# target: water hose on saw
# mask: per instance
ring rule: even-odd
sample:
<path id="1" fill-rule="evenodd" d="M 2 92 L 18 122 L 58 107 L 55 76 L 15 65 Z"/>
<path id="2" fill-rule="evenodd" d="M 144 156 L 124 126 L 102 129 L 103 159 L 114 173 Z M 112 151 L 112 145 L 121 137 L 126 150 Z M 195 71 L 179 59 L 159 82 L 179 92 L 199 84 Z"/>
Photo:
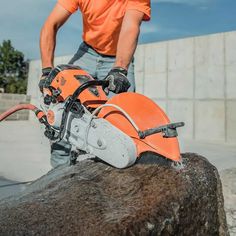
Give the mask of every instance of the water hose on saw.
<path id="1" fill-rule="evenodd" d="M 44 121 L 46 117 L 45 113 L 43 111 L 39 109 L 35 106 L 31 104 L 21 104 L 14 106 L 8 110 L 1 114 L 0 115 L 0 122 L 7 118 L 9 116 L 18 111 L 23 110 L 29 110 L 33 111 L 38 119 L 41 123 L 44 123 Z"/>

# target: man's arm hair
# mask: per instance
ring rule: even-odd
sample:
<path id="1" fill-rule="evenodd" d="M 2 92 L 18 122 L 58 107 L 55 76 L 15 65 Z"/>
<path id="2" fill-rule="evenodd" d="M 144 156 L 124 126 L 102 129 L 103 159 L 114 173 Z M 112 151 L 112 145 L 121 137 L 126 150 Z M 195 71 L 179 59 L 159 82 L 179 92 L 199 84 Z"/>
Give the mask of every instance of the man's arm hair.
<path id="1" fill-rule="evenodd" d="M 54 56 L 54 52 L 56 44 L 56 37 L 58 29 L 64 24 L 69 17 L 70 17 L 71 13 L 66 10 L 61 6 L 57 3 L 49 16 L 45 22 L 43 27 L 42 28 L 40 38 L 40 48 L 42 64 L 42 68 L 49 67 L 53 67 Z"/>
<path id="2" fill-rule="evenodd" d="M 144 13 L 136 10 L 127 10 L 124 17 L 119 37 L 117 48 L 116 61 L 114 66 L 117 67 L 121 67 L 127 69 L 132 59 L 137 46 L 141 23 L 144 16 Z"/>

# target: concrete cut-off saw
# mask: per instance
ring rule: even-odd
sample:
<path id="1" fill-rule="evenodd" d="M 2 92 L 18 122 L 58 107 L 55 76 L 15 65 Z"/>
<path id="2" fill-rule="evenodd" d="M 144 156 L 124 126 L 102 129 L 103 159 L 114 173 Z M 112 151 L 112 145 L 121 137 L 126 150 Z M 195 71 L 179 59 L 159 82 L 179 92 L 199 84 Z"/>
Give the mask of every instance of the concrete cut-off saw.
<path id="1" fill-rule="evenodd" d="M 33 105 L 29 104 L 21 104 L 14 107 L 0 115 L 0 122 L 7 117 L 18 110 L 27 109 L 34 111 L 38 119 L 45 127 L 45 136 L 53 143 L 59 142 L 63 140 L 71 143 L 71 164 L 75 164 L 80 154 L 90 154 L 88 156 L 100 159 L 105 162 L 117 168 L 125 168 L 131 166 L 142 157 L 146 153 L 151 153 L 155 154 L 156 158 L 162 158 L 173 163 L 181 163 L 181 158 L 177 136 L 177 128 L 183 126 L 184 122 L 171 123 L 167 116 L 157 104 L 147 97 L 138 93 L 128 92 L 117 94 L 109 99 L 103 89 L 108 87 L 110 82 L 106 80 L 94 80 L 88 73 L 77 66 L 71 65 L 59 65 L 52 70 L 48 77 L 46 86 L 43 92 L 44 106 L 40 109 Z"/>

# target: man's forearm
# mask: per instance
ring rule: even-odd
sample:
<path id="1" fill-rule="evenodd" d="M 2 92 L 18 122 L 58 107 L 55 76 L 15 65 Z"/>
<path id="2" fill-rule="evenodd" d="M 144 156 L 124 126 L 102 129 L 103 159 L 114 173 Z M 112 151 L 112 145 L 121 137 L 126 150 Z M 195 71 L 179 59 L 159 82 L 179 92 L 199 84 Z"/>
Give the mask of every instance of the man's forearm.
<path id="1" fill-rule="evenodd" d="M 140 30 L 138 25 L 134 27 L 125 29 L 121 31 L 118 44 L 117 49 L 116 61 L 114 66 L 117 67 L 121 67 L 128 70 L 128 67 L 132 59 L 137 46 L 138 38 Z"/>
<path id="2" fill-rule="evenodd" d="M 53 67 L 54 54 L 56 43 L 56 37 L 57 29 L 53 27 L 47 26 L 45 25 L 42 30 L 41 32 L 40 41 L 40 47 L 42 64 L 42 68 L 49 67 Z"/>
<path id="3" fill-rule="evenodd" d="M 137 46 L 138 39 L 140 30 L 140 26 L 143 18 L 144 13 L 134 10 L 128 10 L 125 15 L 123 21 L 121 29 L 117 47 L 116 61 L 114 66 L 117 67 L 121 67 L 125 69 L 128 69 L 128 67 L 132 59 Z"/>
<path id="4" fill-rule="evenodd" d="M 54 8 L 53 10 L 47 19 L 41 31 L 40 40 L 40 47 L 42 64 L 42 68 L 49 67 L 53 67 L 54 55 L 55 48 L 56 44 L 56 35 L 58 30 L 66 21 L 69 17 L 70 17 L 71 13 L 64 9 L 61 5 L 57 3 Z"/>

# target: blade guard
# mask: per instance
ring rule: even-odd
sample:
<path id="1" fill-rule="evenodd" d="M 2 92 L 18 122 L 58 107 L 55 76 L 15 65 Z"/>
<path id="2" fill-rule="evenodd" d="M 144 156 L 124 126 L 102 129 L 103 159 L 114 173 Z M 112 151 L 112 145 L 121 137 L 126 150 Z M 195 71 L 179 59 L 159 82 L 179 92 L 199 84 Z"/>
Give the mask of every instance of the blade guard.
<path id="1" fill-rule="evenodd" d="M 163 133 L 156 133 L 141 139 L 133 126 L 129 121 L 124 115 L 123 113 L 119 111 L 112 107 L 104 107 L 98 115 L 98 117 L 103 118 L 107 120 L 112 124 L 121 130 L 133 139 L 136 144 L 137 149 L 138 157 L 143 153 L 148 151 L 153 152 L 172 160 L 177 162 L 181 160 L 179 145 L 178 141 L 176 137 L 167 138 L 163 137 Z M 159 106 L 150 99 L 143 95 L 136 93 L 128 92 L 119 94 L 111 98 L 107 102 L 107 104 L 114 104 L 125 110 L 128 114 L 133 120 L 141 131 L 151 129 L 155 127 L 166 125 L 170 123 L 170 121 L 167 116 Z"/>

